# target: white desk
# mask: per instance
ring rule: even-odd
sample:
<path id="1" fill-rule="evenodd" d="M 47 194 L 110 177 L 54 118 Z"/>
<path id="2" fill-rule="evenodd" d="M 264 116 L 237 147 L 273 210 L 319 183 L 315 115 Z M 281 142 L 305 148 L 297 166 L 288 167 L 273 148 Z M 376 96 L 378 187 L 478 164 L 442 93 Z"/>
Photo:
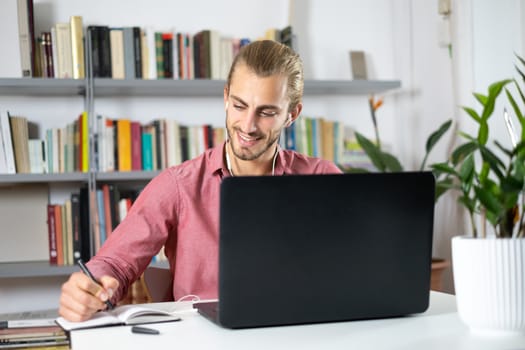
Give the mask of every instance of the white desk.
<path id="1" fill-rule="evenodd" d="M 464 349 L 481 350 L 485 349 L 512 350 L 525 349 L 525 335 L 505 337 L 499 336 L 481 336 L 470 333 L 466 326 L 462 324 L 456 312 L 455 297 L 447 294 L 432 292 L 429 310 L 421 315 L 389 319 L 330 323 L 295 326 L 273 327 L 237 330 L 224 329 L 214 324 L 196 313 L 187 313 L 181 322 L 147 325 L 160 331 L 161 335 L 132 334 L 129 326 L 92 329 L 71 332 L 71 345 L 73 350 L 88 349 L 242 349 L 295 349 L 299 350 L 316 349 L 372 349 L 376 350 L 387 349 L 436 349 L 445 350 Z"/>

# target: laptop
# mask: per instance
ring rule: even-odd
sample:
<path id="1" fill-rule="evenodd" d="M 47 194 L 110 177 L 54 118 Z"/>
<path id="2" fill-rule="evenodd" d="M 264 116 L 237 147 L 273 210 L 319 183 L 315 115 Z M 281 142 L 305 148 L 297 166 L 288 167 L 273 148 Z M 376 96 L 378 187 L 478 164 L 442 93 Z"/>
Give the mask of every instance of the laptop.
<path id="1" fill-rule="evenodd" d="M 193 306 L 204 316 L 226 328 L 241 328 L 385 318 L 421 313 L 428 308 L 429 300 L 433 226 L 435 180 L 431 172 L 404 172 L 400 173 L 376 173 L 247 177 L 229 177 L 222 181 L 220 199 L 219 282 L 218 301 L 197 303 Z"/>

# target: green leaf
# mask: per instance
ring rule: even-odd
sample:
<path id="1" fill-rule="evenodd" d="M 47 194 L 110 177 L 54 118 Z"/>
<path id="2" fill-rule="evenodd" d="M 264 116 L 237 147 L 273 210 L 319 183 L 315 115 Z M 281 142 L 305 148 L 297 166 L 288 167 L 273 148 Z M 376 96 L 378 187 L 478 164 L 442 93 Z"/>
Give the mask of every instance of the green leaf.
<path id="1" fill-rule="evenodd" d="M 386 166 L 383 159 L 382 152 L 375 144 L 363 135 L 355 131 L 355 135 L 358 143 L 362 148 L 372 162 L 375 167 L 381 172 L 385 172 Z"/>
<path id="2" fill-rule="evenodd" d="M 481 147 L 480 149 L 482 157 L 483 160 L 489 164 L 492 171 L 496 173 L 496 174 L 500 179 L 504 177 L 505 166 L 503 162 L 491 151 L 487 148 L 485 147 Z"/>
<path id="3" fill-rule="evenodd" d="M 444 173 L 449 174 L 454 176 L 459 177 L 459 175 L 455 169 L 451 167 L 446 163 L 437 163 L 431 165 L 431 169 L 440 173 Z"/>
<path id="4" fill-rule="evenodd" d="M 513 108 L 515 114 L 520 122 L 520 125 L 524 117 L 520 110 L 519 106 L 517 104 L 514 98 L 511 94 L 508 89 L 505 88 L 505 91 L 508 99 L 510 103 Z"/>
<path id="5" fill-rule="evenodd" d="M 516 69 L 518 73 L 521 77 L 524 82 L 525 82 L 525 74 L 518 68 L 520 67 L 515 66 Z"/>
<path id="6" fill-rule="evenodd" d="M 506 148 L 502 145 L 496 140 L 494 142 L 496 145 L 498 149 L 499 149 L 509 157 L 509 158 L 512 157 L 512 150 L 510 150 Z"/>
<path id="7" fill-rule="evenodd" d="M 523 65 L 525 66 L 525 61 L 522 57 L 517 54 L 515 54 L 518 59 L 522 64 Z"/>
<path id="8" fill-rule="evenodd" d="M 441 181 L 437 181 L 436 183 L 435 194 L 435 201 L 436 201 L 445 193 L 449 190 L 457 188 L 454 184 L 452 180 L 453 179 L 448 178 L 446 179 Z"/>
<path id="9" fill-rule="evenodd" d="M 457 147 L 453 152 L 451 156 L 452 164 L 456 165 L 460 162 L 466 158 L 478 148 L 478 147 L 477 143 L 473 142 L 468 142 Z"/>
<path id="10" fill-rule="evenodd" d="M 469 212 L 473 213 L 475 210 L 475 204 L 476 202 L 470 198 L 465 196 L 462 196 L 458 197 L 458 202 L 462 203 L 468 210 Z"/>
<path id="11" fill-rule="evenodd" d="M 465 160 L 462 164 L 459 170 L 459 177 L 462 183 L 466 185 L 467 185 L 471 184 L 474 177 L 474 165 L 475 165 L 473 156 L 471 153 Z"/>
<path id="12" fill-rule="evenodd" d="M 487 121 L 492 114 L 494 110 L 495 102 L 502 90 L 505 85 L 512 81 L 511 79 L 504 79 L 506 80 L 499 81 L 494 83 L 489 86 L 488 91 L 489 92 L 487 101 L 484 107 L 481 117 L 482 121 Z"/>
<path id="13" fill-rule="evenodd" d="M 478 187 L 474 187 L 475 193 L 480 202 L 487 211 L 495 215 L 493 216 L 499 217 L 504 210 L 504 208 L 498 200 L 496 196 L 490 191 L 486 189 Z"/>
<path id="14" fill-rule="evenodd" d="M 434 131 L 428 138 L 426 142 L 426 152 L 422 162 L 420 166 L 420 171 L 423 171 L 425 167 L 429 154 L 435 145 L 448 130 L 452 124 L 452 120 L 448 120 L 439 127 L 438 130 Z"/>
<path id="15" fill-rule="evenodd" d="M 382 155 L 383 164 L 385 164 L 386 169 L 390 170 L 392 172 L 402 172 L 403 168 L 399 161 L 396 157 L 389 153 L 383 152 Z"/>
<path id="16" fill-rule="evenodd" d="M 520 178 L 508 177 L 504 178 L 501 182 L 501 189 L 503 193 L 520 193 L 523 189 L 524 181 L 523 183 L 523 178 L 519 179 Z"/>
<path id="17" fill-rule="evenodd" d="M 427 140 L 426 145 L 426 152 L 428 153 L 432 150 L 435 145 L 448 130 L 452 124 L 452 120 L 449 120 L 444 123 L 435 131 L 431 134 Z"/>
<path id="18" fill-rule="evenodd" d="M 488 97 L 479 93 L 474 92 L 473 95 L 484 107 L 487 103 Z"/>
<path id="19" fill-rule="evenodd" d="M 473 109 L 469 107 L 462 107 L 462 109 L 466 112 L 478 123 L 480 123 L 481 122 L 481 118 L 477 112 Z"/>
<path id="20" fill-rule="evenodd" d="M 477 142 L 477 139 L 474 137 L 464 132 L 460 131 L 459 134 L 461 136 L 466 139 L 471 141 L 472 142 Z"/>
<path id="21" fill-rule="evenodd" d="M 370 170 L 365 168 L 356 167 L 346 166 L 348 167 L 345 167 L 341 170 L 345 173 L 370 173 Z"/>

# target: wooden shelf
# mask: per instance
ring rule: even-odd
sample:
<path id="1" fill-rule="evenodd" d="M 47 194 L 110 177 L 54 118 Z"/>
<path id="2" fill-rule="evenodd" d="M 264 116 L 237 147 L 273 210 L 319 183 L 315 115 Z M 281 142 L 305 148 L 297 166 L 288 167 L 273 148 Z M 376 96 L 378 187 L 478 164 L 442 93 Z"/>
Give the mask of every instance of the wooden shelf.
<path id="1" fill-rule="evenodd" d="M 84 96 L 86 88 L 85 89 L 86 80 L 42 78 L 0 78 L 0 95 L 5 95 L 9 96 L 18 95 L 49 96 L 58 96 L 62 97 L 69 96 Z"/>
<path id="2" fill-rule="evenodd" d="M 87 182 L 89 178 L 89 174 L 81 172 L 73 172 L 71 173 L 64 173 L 42 174 L 0 174 L 0 184 L 10 184 L 33 183 L 43 183 L 66 182 Z"/>
<path id="3" fill-rule="evenodd" d="M 164 97 L 169 96 L 192 97 L 222 97 L 225 80 L 220 80 L 197 79 L 193 80 L 176 80 L 170 79 L 148 80 L 133 79 L 119 80 L 104 78 L 94 78 L 94 97 L 112 96 L 151 97 L 159 96 Z M 86 80 L 33 78 L 0 78 L 0 95 L 72 96 L 84 95 L 86 90 Z M 398 88 L 402 85 L 399 80 L 305 80 L 304 95 L 361 95 L 382 92 Z"/>
<path id="4" fill-rule="evenodd" d="M 60 266 L 50 265 L 48 261 L 34 261 L 32 262 L 22 262 L 0 263 L 0 278 L 44 277 L 57 276 L 67 276 L 74 272 L 79 270 L 78 266 L 74 265 L 70 266 Z"/>
<path id="5" fill-rule="evenodd" d="M 104 172 L 96 173 L 95 176 L 96 181 L 141 181 L 150 180 L 154 177 L 160 173 L 160 171 L 131 171 L 127 172 Z"/>
<path id="6" fill-rule="evenodd" d="M 159 96 L 206 97 L 222 97 L 223 88 L 225 84 L 225 80 L 207 80 L 203 79 L 189 80 L 119 80 L 96 78 L 94 81 L 94 91 L 95 97 L 106 96 L 142 96 L 146 97 Z M 306 80 L 304 91 L 305 95 L 361 95 L 382 92 L 388 90 L 399 88 L 401 85 L 400 81 L 344 80 Z"/>

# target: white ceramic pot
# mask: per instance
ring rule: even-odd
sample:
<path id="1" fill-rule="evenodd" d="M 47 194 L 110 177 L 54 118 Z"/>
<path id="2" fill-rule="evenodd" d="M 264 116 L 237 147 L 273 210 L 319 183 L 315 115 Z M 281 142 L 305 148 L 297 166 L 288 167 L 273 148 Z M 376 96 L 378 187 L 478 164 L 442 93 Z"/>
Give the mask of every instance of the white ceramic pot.
<path id="1" fill-rule="evenodd" d="M 452 238 L 452 259 L 458 312 L 461 319 L 474 333 L 525 333 L 525 239 L 476 239 L 462 236 Z"/>

